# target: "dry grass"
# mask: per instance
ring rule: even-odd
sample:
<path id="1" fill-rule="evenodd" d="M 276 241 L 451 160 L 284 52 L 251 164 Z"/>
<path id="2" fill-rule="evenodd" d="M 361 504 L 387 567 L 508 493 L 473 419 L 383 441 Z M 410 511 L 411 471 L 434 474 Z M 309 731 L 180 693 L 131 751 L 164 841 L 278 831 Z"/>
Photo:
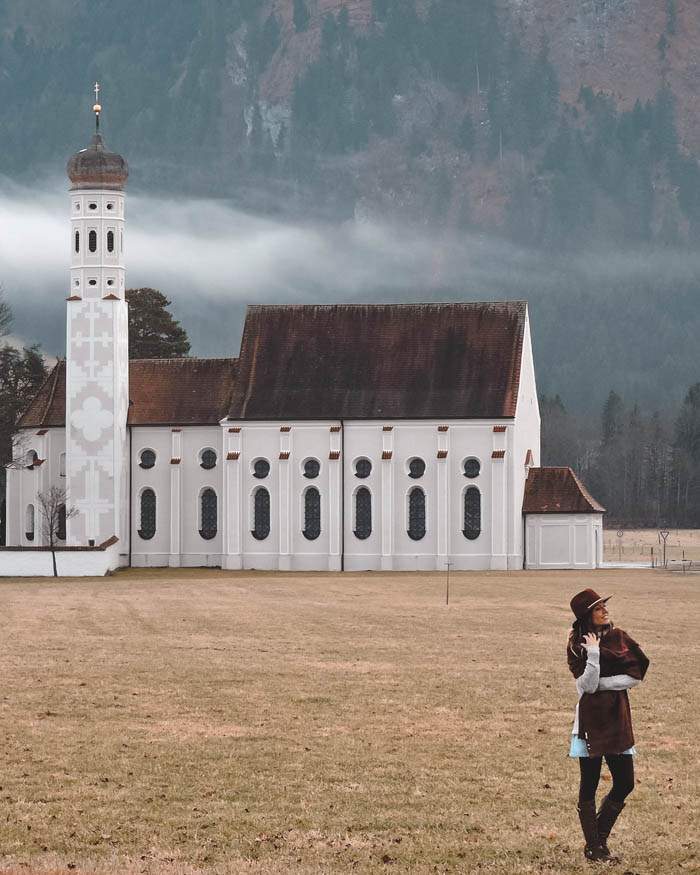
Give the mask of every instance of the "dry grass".
<path id="1" fill-rule="evenodd" d="M 618 539 L 616 530 L 606 530 L 604 532 L 604 556 L 606 561 L 613 562 L 645 562 L 650 564 L 651 547 L 658 562 L 663 553 L 663 543 L 658 529 L 625 530 L 622 537 Z M 672 565 L 679 564 L 683 558 L 700 563 L 700 529 L 670 529 L 666 544 L 667 561 Z"/>
<path id="2" fill-rule="evenodd" d="M 443 575 L 289 575 L 132 571 L 98 581 L 0 581 L 2 688 L 0 806 L 0 871 L 21 873 L 280 873 L 386 872 L 584 873 L 575 808 L 577 765 L 566 756 L 575 693 L 564 659 L 569 597 L 586 584 L 613 596 L 613 617 L 642 643 L 653 661 L 647 681 L 632 694 L 638 749 L 638 785 L 612 842 L 626 860 L 619 873 L 699 871 L 694 823 L 698 823 L 697 742 L 699 729 L 696 675 L 700 633 L 697 579 L 660 572 L 453 574 L 452 604 L 445 608 Z"/>

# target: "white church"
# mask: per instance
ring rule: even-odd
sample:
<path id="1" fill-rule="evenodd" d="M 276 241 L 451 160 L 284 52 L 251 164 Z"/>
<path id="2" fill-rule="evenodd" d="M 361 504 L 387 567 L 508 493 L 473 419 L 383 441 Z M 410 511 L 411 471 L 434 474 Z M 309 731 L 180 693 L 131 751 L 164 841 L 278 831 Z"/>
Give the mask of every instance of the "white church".
<path id="1" fill-rule="evenodd" d="M 66 359 L 57 364 L 20 419 L 13 463 L 7 467 L 6 547 L 0 550 L 0 577 L 53 573 L 40 497 L 56 486 L 66 495 L 57 530 L 58 575 L 103 574 L 123 566 L 213 567 L 291 571 L 436 570 L 499 570 L 530 568 L 596 568 L 602 561 L 602 509 L 569 468 L 540 468 L 540 423 L 527 303 L 523 302 L 248 307 L 238 358 L 129 360 L 125 268 L 125 196 L 128 168 L 123 157 L 108 151 L 99 132 L 99 104 L 94 105 L 98 130 L 88 147 L 70 157 L 70 288 L 67 297 Z"/>

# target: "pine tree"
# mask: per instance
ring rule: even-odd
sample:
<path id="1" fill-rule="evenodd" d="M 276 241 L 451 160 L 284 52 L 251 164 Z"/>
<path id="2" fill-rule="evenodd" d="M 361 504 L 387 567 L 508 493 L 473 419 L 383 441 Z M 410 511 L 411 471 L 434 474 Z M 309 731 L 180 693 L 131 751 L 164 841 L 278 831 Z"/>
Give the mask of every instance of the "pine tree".
<path id="1" fill-rule="evenodd" d="M 308 29 L 310 18 L 310 14 L 307 6 L 305 0 L 294 0 L 293 11 L 293 22 L 297 33 L 304 32 Z"/>
<path id="2" fill-rule="evenodd" d="M 190 350 L 190 344 L 186 332 L 167 309 L 172 302 L 158 290 L 151 288 L 139 288 L 126 290 L 126 299 L 129 304 L 129 355 L 130 359 L 145 358 L 174 358 L 187 356 Z"/>

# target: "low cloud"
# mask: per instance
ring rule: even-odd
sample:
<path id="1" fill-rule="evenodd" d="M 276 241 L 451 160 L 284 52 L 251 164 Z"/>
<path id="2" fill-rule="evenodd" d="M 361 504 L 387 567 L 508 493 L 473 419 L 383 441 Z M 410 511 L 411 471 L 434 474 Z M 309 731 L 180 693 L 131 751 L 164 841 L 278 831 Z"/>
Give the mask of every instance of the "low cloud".
<path id="1" fill-rule="evenodd" d="M 560 391 L 577 407 L 592 407 L 614 386 L 636 399 L 679 396 L 697 376 L 696 360 L 687 344 L 700 330 L 697 290 L 700 280 L 700 256 L 687 251 L 638 250 L 569 254 L 534 253 L 488 235 L 367 220 L 338 224 L 275 219 L 243 212 L 227 201 L 161 198 L 130 193 L 127 202 L 127 285 L 157 287 L 173 300 L 172 309 L 191 337 L 193 354 L 205 356 L 237 355 L 246 305 L 253 303 L 297 303 L 527 299 L 531 302 L 540 391 Z M 69 200 L 63 184 L 39 184 L 31 190 L 0 182 L 0 282 L 14 313 L 13 335 L 30 343 L 40 342 L 48 355 L 65 354 L 65 299 L 69 286 Z"/>

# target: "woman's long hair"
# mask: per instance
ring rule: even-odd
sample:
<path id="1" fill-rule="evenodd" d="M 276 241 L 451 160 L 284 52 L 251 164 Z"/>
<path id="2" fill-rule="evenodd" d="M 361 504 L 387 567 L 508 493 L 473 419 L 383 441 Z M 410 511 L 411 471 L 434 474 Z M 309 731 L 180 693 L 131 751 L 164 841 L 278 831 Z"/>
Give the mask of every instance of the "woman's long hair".
<path id="1" fill-rule="evenodd" d="M 577 658 L 583 658 L 587 655 L 583 644 L 583 639 L 586 634 L 595 631 L 592 621 L 592 610 L 591 608 L 582 619 L 576 619 L 573 624 L 569 633 L 568 646 L 569 651 Z M 602 628 L 601 637 L 614 628 L 614 624 L 611 621 Z"/>

